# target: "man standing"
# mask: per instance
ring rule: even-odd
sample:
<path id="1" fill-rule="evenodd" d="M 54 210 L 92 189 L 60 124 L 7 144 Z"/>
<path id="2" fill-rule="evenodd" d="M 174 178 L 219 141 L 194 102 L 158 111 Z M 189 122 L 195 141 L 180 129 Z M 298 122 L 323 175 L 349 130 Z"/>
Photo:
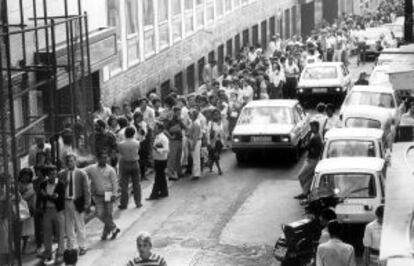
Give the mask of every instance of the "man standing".
<path id="1" fill-rule="evenodd" d="M 64 211 L 65 221 L 65 228 L 67 239 L 67 248 L 72 250 L 75 246 L 75 238 L 77 235 L 77 242 L 79 249 L 79 255 L 83 255 L 86 254 L 86 249 L 85 218 L 84 213 L 89 211 L 91 201 L 90 200 L 91 196 L 88 178 L 84 171 L 76 168 L 76 155 L 72 154 L 66 154 L 65 160 L 67 168 L 63 170 L 59 173 L 59 180 L 65 184 L 65 207 Z"/>
<path id="2" fill-rule="evenodd" d="M 94 137 L 91 142 L 93 145 L 94 150 L 95 154 L 96 155 L 100 153 L 104 150 L 110 156 L 111 160 L 111 167 L 115 167 L 117 163 L 116 150 L 117 145 L 116 143 L 116 139 L 115 135 L 108 130 L 106 128 L 106 123 L 102 120 L 97 120 L 95 123 L 95 132 L 93 136 Z"/>
<path id="3" fill-rule="evenodd" d="M 153 188 L 151 194 L 147 200 L 153 200 L 166 197 L 168 196 L 168 187 L 165 172 L 169 150 L 169 141 L 164 132 L 164 126 L 161 122 L 157 122 L 155 128 L 155 138 L 153 146 L 153 153 L 155 174 L 155 178 Z"/>
<path id="4" fill-rule="evenodd" d="M 319 160 L 323 149 L 323 144 L 321 136 L 319 132 L 319 122 L 315 120 L 310 122 L 311 132 L 311 136 L 309 141 L 306 147 L 307 152 L 308 150 L 307 158 L 302 168 L 299 173 L 298 177 L 302 189 L 302 193 L 296 196 L 295 195 L 295 199 L 305 199 L 309 193 L 311 184 L 313 177 L 314 171 Z"/>
<path id="5" fill-rule="evenodd" d="M 366 225 L 363 239 L 364 251 L 364 257 L 365 265 L 369 266 L 374 265 L 379 265 L 379 253 L 381 238 L 382 228 L 384 213 L 384 206 L 380 204 L 377 208 L 375 212 L 377 219 Z"/>
<path id="6" fill-rule="evenodd" d="M 190 117 L 192 121 L 191 125 L 188 131 L 188 137 L 190 145 L 190 150 L 193 160 L 193 165 L 192 169 L 193 179 L 195 180 L 200 178 L 201 174 L 201 148 L 203 132 L 201 126 L 199 119 L 199 113 L 197 110 L 193 109 L 190 113 Z"/>
<path id="7" fill-rule="evenodd" d="M 170 153 L 168 159 L 168 170 L 171 180 L 178 180 L 182 175 L 181 159 L 182 153 L 182 146 L 183 132 L 186 128 L 185 124 L 181 121 L 181 109 L 176 106 L 173 109 L 173 118 L 166 122 L 166 131 L 170 141 Z"/>
<path id="8" fill-rule="evenodd" d="M 128 204 L 129 197 L 128 190 L 129 180 L 131 179 L 132 183 L 134 199 L 137 208 L 142 207 L 141 200 L 140 168 L 139 163 L 139 157 L 138 153 L 140 148 L 140 143 L 134 138 L 135 134 L 135 129 L 130 126 L 125 129 L 125 140 L 124 140 L 118 144 L 118 149 L 120 157 L 119 170 L 120 175 L 121 197 L 119 208 L 122 210 L 127 208 Z"/>
<path id="9" fill-rule="evenodd" d="M 410 102 L 410 107 L 408 111 L 409 112 L 404 113 L 401 117 L 401 125 L 414 125 L 414 101 L 412 102 Z"/>
<path id="10" fill-rule="evenodd" d="M 369 85 L 369 81 L 367 80 L 367 76 L 368 76 L 366 72 L 361 72 L 358 79 L 355 83 L 355 85 L 363 85 L 365 86 Z"/>
<path id="11" fill-rule="evenodd" d="M 103 150 L 101 150 L 98 155 L 98 163 L 86 167 L 85 170 L 91 181 L 91 191 L 96 207 L 97 216 L 104 224 L 103 234 L 102 235 L 101 240 L 106 240 L 109 234 L 112 234 L 110 239 L 115 239 L 121 230 L 116 225 L 113 220 L 113 203 L 116 198 L 116 194 L 118 190 L 118 182 L 115 171 L 110 165 L 107 165 L 108 154 Z"/>
<path id="12" fill-rule="evenodd" d="M 341 228 L 341 224 L 335 220 L 328 223 L 328 231 L 330 236 L 330 240 L 325 243 L 319 245 L 317 250 L 316 259 L 316 266 L 356 266 L 355 256 L 354 252 L 354 248 L 350 245 L 345 243 L 340 240 Z"/>
<path id="13" fill-rule="evenodd" d="M 45 251 L 43 256 L 45 260 L 44 263 L 48 265 L 52 264 L 52 251 L 53 235 L 55 234 L 58 244 L 55 263 L 61 263 L 64 249 L 64 216 L 63 211 L 65 207 L 65 185 L 57 178 L 58 174 L 57 168 L 53 165 L 45 166 L 44 173 L 47 178 L 40 185 L 39 205 L 43 212 L 43 228 Z"/>
<path id="14" fill-rule="evenodd" d="M 139 100 L 139 108 L 137 108 L 134 112 L 135 114 L 135 111 L 139 111 L 141 112 L 143 116 L 143 120 L 145 121 L 149 128 L 149 129 L 153 130 L 154 129 L 155 121 L 155 114 L 154 109 L 148 106 L 149 103 L 147 98 L 143 98 Z"/>

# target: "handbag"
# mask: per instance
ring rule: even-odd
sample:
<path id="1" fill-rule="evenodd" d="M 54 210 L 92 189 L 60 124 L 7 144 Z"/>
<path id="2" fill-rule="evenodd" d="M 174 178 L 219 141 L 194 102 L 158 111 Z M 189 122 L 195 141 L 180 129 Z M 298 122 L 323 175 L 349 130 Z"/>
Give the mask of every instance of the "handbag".
<path id="1" fill-rule="evenodd" d="M 21 198 L 19 202 L 19 217 L 21 221 L 28 219 L 31 217 L 30 211 L 28 205 L 28 204 L 25 200 Z"/>

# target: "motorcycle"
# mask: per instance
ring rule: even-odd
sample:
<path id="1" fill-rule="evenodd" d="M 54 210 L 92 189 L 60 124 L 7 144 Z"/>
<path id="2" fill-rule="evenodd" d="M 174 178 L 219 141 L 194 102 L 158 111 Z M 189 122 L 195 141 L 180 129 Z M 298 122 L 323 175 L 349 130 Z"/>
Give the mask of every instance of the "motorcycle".
<path id="1" fill-rule="evenodd" d="M 352 194 L 360 191 L 362 189 L 358 189 L 350 193 L 345 197 L 337 197 L 338 191 L 334 190 L 328 191 L 317 190 L 312 192 L 305 208 L 306 218 L 289 224 L 282 225 L 282 232 L 277 240 L 273 250 L 273 254 L 276 260 L 280 261 L 282 266 L 307 266 L 314 265 L 314 260 L 322 230 L 322 226 L 320 223 L 319 218 L 323 210 L 327 208 L 334 208 L 346 199 Z"/>

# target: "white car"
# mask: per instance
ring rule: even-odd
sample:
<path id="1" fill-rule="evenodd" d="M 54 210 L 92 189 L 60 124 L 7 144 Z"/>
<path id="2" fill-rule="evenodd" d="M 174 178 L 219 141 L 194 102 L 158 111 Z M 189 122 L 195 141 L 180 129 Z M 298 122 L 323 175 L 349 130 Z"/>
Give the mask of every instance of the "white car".
<path id="1" fill-rule="evenodd" d="M 356 108 L 365 107 L 375 107 L 379 109 L 382 109 L 388 112 L 392 118 L 395 125 L 398 125 L 402 112 L 402 106 L 397 96 L 396 92 L 392 88 L 384 86 L 376 85 L 368 86 L 354 86 L 345 99 L 341 108 L 340 113 L 344 118 L 349 111 Z M 365 113 L 361 112 L 361 116 Z"/>
<path id="2" fill-rule="evenodd" d="M 297 96 L 300 101 L 311 100 L 322 97 L 331 97 L 340 102 L 342 102 L 348 91 L 352 88 L 351 76 L 349 71 L 345 65 L 341 62 L 323 62 L 319 63 L 307 64 L 302 72 L 300 77 L 297 89 Z"/>
<path id="3" fill-rule="evenodd" d="M 365 128 L 335 128 L 328 131 L 325 136 L 325 144 L 322 159 L 342 157 L 373 157 L 385 159 L 384 133 L 381 129 Z"/>
<path id="4" fill-rule="evenodd" d="M 369 79 L 369 83 L 372 87 L 372 85 L 377 85 L 379 86 L 392 88 L 392 84 L 390 81 L 389 74 L 387 73 L 391 70 L 391 66 L 389 65 L 382 65 L 380 66 L 376 66 L 371 73 Z"/>
<path id="5" fill-rule="evenodd" d="M 366 44 L 366 55 L 369 56 L 375 56 L 379 55 L 381 51 L 378 48 L 377 42 L 380 40 L 381 35 L 383 35 L 387 43 L 391 43 L 392 39 L 391 31 L 387 28 L 383 27 L 373 27 L 371 28 L 366 28 L 361 34 L 365 40 Z M 391 48 L 389 47 L 382 47 L 385 48 Z"/>
<path id="6" fill-rule="evenodd" d="M 384 184 L 385 174 L 385 161 L 379 158 L 361 157 L 342 157 L 336 158 L 325 159 L 319 162 L 315 170 L 315 175 L 311 187 L 312 194 L 318 194 L 333 193 L 342 200 L 336 207 L 335 211 L 339 220 L 344 223 L 353 224 L 362 224 L 370 222 L 375 219 L 375 209 L 380 205 L 384 203 L 385 195 L 385 188 Z"/>
<path id="7" fill-rule="evenodd" d="M 240 163 L 246 161 L 251 154 L 257 153 L 261 154 L 273 151 L 287 151 L 292 158 L 296 161 L 300 158 L 300 152 L 310 134 L 309 115 L 305 113 L 303 109 L 297 100 L 260 100 L 249 102 L 242 110 L 240 116 L 233 131 L 232 144 L 232 150 L 236 153 L 236 158 Z"/>

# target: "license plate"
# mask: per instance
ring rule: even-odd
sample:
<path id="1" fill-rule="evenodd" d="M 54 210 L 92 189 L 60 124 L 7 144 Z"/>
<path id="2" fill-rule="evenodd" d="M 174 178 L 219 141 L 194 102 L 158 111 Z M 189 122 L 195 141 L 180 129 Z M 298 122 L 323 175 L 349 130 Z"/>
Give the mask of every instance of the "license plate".
<path id="1" fill-rule="evenodd" d="M 271 142 L 272 138 L 269 136 L 255 136 L 257 137 L 252 137 L 251 141 L 252 140 L 254 142 Z"/>
<path id="2" fill-rule="evenodd" d="M 356 214 L 364 212 L 364 209 L 362 205 L 338 205 L 335 211 L 339 214 Z"/>
<path id="3" fill-rule="evenodd" d="M 328 89 L 327 91 L 327 88 L 316 88 L 312 89 L 312 92 L 315 93 L 327 93 Z"/>
<path id="4" fill-rule="evenodd" d="M 285 258 L 287 251 L 287 247 L 279 246 L 277 246 L 274 250 L 274 256 L 277 258 L 281 259 Z"/>

